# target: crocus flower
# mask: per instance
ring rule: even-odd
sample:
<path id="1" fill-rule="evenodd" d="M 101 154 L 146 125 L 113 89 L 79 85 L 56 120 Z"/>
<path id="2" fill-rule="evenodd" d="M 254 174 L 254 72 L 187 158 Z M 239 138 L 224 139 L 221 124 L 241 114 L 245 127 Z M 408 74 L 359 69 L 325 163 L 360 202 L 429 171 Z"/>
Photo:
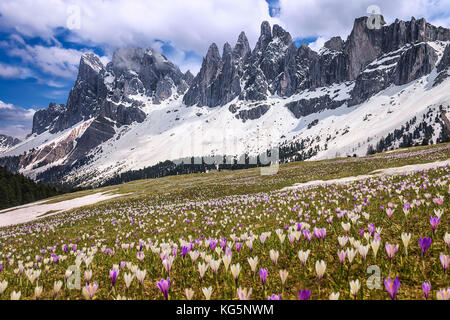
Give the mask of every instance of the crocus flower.
<path id="1" fill-rule="evenodd" d="M 279 271 L 282 284 L 283 287 L 285 283 L 289 273 L 287 270 L 281 270 Z"/>
<path id="2" fill-rule="evenodd" d="M 189 252 L 189 248 L 186 246 L 182 246 L 181 249 L 180 256 L 183 258 L 185 258 L 186 254 Z"/>
<path id="3" fill-rule="evenodd" d="M 439 290 L 436 294 L 437 301 L 438 300 L 449 300 L 450 298 L 450 287 L 446 288 L 448 289 L 443 288 L 439 289 Z"/>
<path id="4" fill-rule="evenodd" d="M 8 285 L 8 282 L 5 280 L 4 280 L 0 282 L 0 295 L 4 294 L 3 293 L 6 289 Z"/>
<path id="5" fill-rule="evenodd" d="M 260 268 L 259 273 L 260 279 L 263 286 L 264 288 L 267 280 L 268 274 L 268 270 L 264 268 Z"/>
<path id="6" fill-rule="evenodd" d="M 316 261 L 315 268 L 318 280 L 320 281 L 323 277 L 326 269 L 326 263 L 322 260 L 320 261 Z"/>
<path id="7" fill-rule="evenodd" d="M 281 295 L 272 294 L 272 296 L 268 296 L 268 300 L 281 300 Z"/>
<path id="8" fill-rule="evenodd" d="M 185 291 L 185 293 L 187 300 L 192 300 L 192 299 L 194 295 L 194 291 L 190 288 L 186 288 Z"/>
<path id="9" fill-rule="evenodd" d="M 360 284 L 359 279 L 358 279 L 354 281 L 350 281 L 350 292 L 356 299 L 356 296 L 360 288 Z"/>
<path id="10" fill-rule="evenodd" d="M 310 251 L 311 250 L 306 250 L 308 251 L 299 251 L 298 254 L 299 259 L 302 264 L 305 265 L 309 255 Z"/>
<path id="11" fill-rule="evenodd" d="M 444 274 L 445 273 L 449 266 L 450 262 L 450 256 L 448 255 L 446 255 L 442 253 L 440 253 L 440 260 L 444 270 Z"/>
<path id="12" fill-rule="evenodd" d="M 216 241 L 212 239 L 211 239 L 209 243 L 210 250 L 213 251 L 214 251 L 215 248 L 217 244 L 217 241 Z"/>
<path id="13" fill-rule="evenodd" d="M 385 247 L 387 254 L 389 258 L 389 260 L 392 260 L 393 256 L 394 256 L 398 249 L 398 245 L 396 245 L 390 244 L 386 242 Z"/>
<path id="14" fill-rule="evenodd" d="M 430 221 L 431 227 L 434 233 L 435 231 L 436 233 L 436 230 L 440 222 L 440 218 L 436 217 L 438 216 L 432 216 L 434 217 L 430 217 Z"/>
<path id="15" fill-rule="evenodd" d="M 447 247 L 449 247 L 450 249 L 450 234 L 448 233 L 446 233 L 444 237 L 444 242 L 446 243 Z"/>
<path id="16" fill-rule="evenodd" d="M 42 293 L 43 289 L 43 287 L 41 286 L 36 286 L 35 289 L 35 299 L 38 300 L 39 300 L 40 297 Z"/>
<path id="17" fill-rule="evenodd" d="M 247 260 L 248 260 L 250 267 L 253 273 L 255 273 L 258 262 L 258 257 L 254 257 L 254 258 L 249 257 Z"/>
<path id="18" fill-rule="evenodd" d="M 250 288 L 247 292 L 247 288 L 241 289 L 241 287 L 239 287 L 237 291 L 237 293 L 239 300 L 249 300 L 252 292 L 252 288 Z"/>
<path id="19" fill-rule="evenodd" d="M 431 289 L 431 283 L 429 282 L 423 282 L 422 285 L 422 289 L 424 293 L 425 299 L 428 300 Z"/>
<path id="20" fill-rule="evenodd" d="M 230 269 L 233 276 L 236 282 L 238 281 L 236 280 L 238 280 L 241 269 L 239 262 L 238 264 L 231 265 Z"/>
<path id="21" fill-rule="evenodd" d="M 347 254 L 345 250 L 338 250 L 337 254 L 340 262 L 342 264 L 344 264 Z"/>
<path id="22" fill-rule="evenodd" d="M 386 211 L 387 216 L 388 214 L 388 218 L 392 218 L 391 217 L 395 210 L 390 208 L 387 208 Z"/>
<path id="23" fill-rule="evenodd" d="M 110 280 L 111 280 L 113 287 L 114 287 L 119 274 L 119 270 L 113 268 L 113 269 L 109 271 Z"/>
<path id="24" fill-rule="evenodd" d="M 146 275 L 146 270 L 137 270 L 135 274 L 138 281 L 141 286 L 142 286 L 144 280 Z"/>
<path id="25" fill-rule="evenodd" d="M 306 289 L 302 290 L 300 290 L 298 291 L 299 299 L 302 300 L 309 300 L 311 295 L 311 291 Z"/>
<path id="26" fill-rule="evenodd" d="M 21 291 L 18 292 L 14 291 L 11 294 L 11 300 L 20 300 L 21 295 Z"/>
<path id="27" fill-rule="evenodd" d="M 411 234 L 409 233 L 402 233 L 401 236 L 402 241 L 404 245 L 406 254 L 408 253 L 408 246 L 410 242 L 411 238 Z"/>
<path id="28" fill-rule="evenodd" d="M 157 281 L 157 286 L 161 292 L 164 296 L 165 299 L 168 300 L 168 296 L 170 288 L 170 278 L 165 279 L 167 280 L 161 279 L 158 283 Z"/>
<path id="29" fill-rule="evenodd" d="M 271 259 L 274 265 L 278 264 L 277 263 L 278 258 L 279 256 L 279 252 L 272 249 L 271 249 L 269 253 Z"/>
<path id="30" fill-rule="evenodd" d="M 140 251 L 138 251 L 137 254 L 137 259 L 140 261 L 144 261 L 142 260 L 146 257 L 145 256 L 144 252 Z"/>
<path id="31" fill-rule="evenodd" d="M 338 292 L 336 293 L 331 293 L 329 297 L 329 300 L 339 300 L 340 293 Z"/>
<path id="32" fill-rule="evenodd" d="M 213 290 L 212 286 L 211 286 L 207 288 L 202 288 L 202 291 L 205 296 L 206 300 L 210 300 Z"/>
<path id="33" fill-rule="evenodd" d="M 82 293 L 83 295 L 86 300 L 92 299 L 95 295 L 96 291 L 98 290 L 98 286 L 97 282 L 93 282 L 95 283 L 87 284 L 84 288 L 83 286 Z"/>
<path id="34" fill-rule="evenodd" d="M 400 286 L 400 282 L 398 277 L 397 276 L 393 282 L 391 279 L 392 278 L 384 279 L 384 283 L 385 287 L 391 298 L 391 299 L 395 300 L 396 298 L 397 293 Z"/>
<path id="35" fill-rule="evenodd" d="M 419 244 L 422 251 L 422 255 L 424 256 L 425 255 L 427 251 L 430 247 L 432 243 L 432 239 L 430 238 L 425 237 L 423 238 L 419 238 Z"/>

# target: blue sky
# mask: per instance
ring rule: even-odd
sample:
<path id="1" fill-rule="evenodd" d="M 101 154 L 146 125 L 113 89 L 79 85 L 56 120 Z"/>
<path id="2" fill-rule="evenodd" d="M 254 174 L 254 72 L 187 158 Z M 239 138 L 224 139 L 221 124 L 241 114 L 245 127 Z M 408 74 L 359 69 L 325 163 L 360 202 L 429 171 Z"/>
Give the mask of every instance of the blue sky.
<path id="1" fill-rule="evenodd" d="M 345 38 L 350 31 L 355 18 L 367 14 L 367 5 L 376 4 L 380 6 L 382 13 L 389 22 L 396 18 L 409 20 L 411 16 L 424 17 L 433 23 L 448 27 L 450 19 L 450 1 L 432 0 L 351 0 L 346 3 L 346 10 L 342 10 L 342 0 L 299 1 L 295 0 L 190 0 L 167 0 L 163 2 L 150 0 L 51 0 L 1 0 L 0 5 L 0 132 L 23 137 L 30 130 L 33 110 L 47 107 L 50 102 L 65 103 L 69 92 L 76 78 L 78 63 L 81 55 L 86 52 L 95 52 L 104 63 L 108 62 L 115 49 L 122 47 L 140 46 L 144 48 L 151 47 L 160 51 L 180 67 L 183 72 L 189 69 L 195 74 L 198 70 L 209 45 L 214 41 L 220 48 L 227 41 L 233 45 L 240 31 L 245 31 L 253 48 L 257 40 L 261 21 L 268 20 L 271 24 L 278 23 L 290 32 L 298 47 L 304 41 L 317 50 L 331 36 L 339 35 Z"/>

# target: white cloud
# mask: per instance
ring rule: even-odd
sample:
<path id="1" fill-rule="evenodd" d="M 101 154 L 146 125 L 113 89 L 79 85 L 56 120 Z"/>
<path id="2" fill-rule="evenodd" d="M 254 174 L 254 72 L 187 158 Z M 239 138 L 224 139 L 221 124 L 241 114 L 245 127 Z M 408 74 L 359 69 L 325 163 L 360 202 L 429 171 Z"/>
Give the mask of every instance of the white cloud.
<path id="1" fill-rule="evenodd" d="M 135 0 L 78 0 L 15 0 L 13 1 L 0 1 L 0 28 L 17 32 L 28 37 L 38 36 L 54 44 L 57 30 L 79 24 L 79 28 L 72 29 L 69 36 L 71 41 L 104 48 L 110 57 L 115 48 L 122 47 L 139 46 L 144 48 L 151 46 L 157 49 L 161 44 L 158 40 L 169 43 L 180 51 L 167 56 L 185 70 L 189 69 L 198 70 L 200 61 L 187 57 L 186 52 L 192 51 L 201 56 L 205 55 L 209 45 L 214 42 L 221 48 L 226 41 L 233 45 L 241 31 L 245 31 L 253 48 L 260 33 L 260 25 L 263 20 L 280 24 L 289 31 L 294 38 L 303 38 L 320 37 L 313 45 L 318 47 L 323 40 L 339 34 L 344 40 L 350 32 L 355 18 L 366 15 L 368 5 L 378 5 L 389 24 L 396 18 L 408 20 L 413 16 L 417 18 L 424 17 L 430 22 L 447 27 L 450 25 L 450 0 L 351 0 L 347 1 L 337 0 L 278 0 L 279 12 L 276 17 L 270 17 L 268 3 L 264 0 L 167 0 L 163 1 Z M 63 77 L 74 76 L 81 51 L 62 48 L 58 45 L 49 48 L 42 46 L 28 46 L 22 42 L 20 49 L 14 52 L 34 63 L 44 72 Z M 78 5 L 80 15 L 75 11 L 67 11 L 74 4 Z M 18 37 L 13 41 L 19 46 L 22 38 Z"/>
<path id="2" fill-rule="evenodd" d="M 3 78 L 8 79 L 15 78 L 24 79 L 28 78 L 33 77 L 33 72 L 29 69 L 24 67 L 7 65 L 7 64 L 0 63 L 0 77 Z"/>
<path id="3" fill-rule="evenodd" d="M 284 26 L 293 36 L 301 38 L 314 37 L 323 37 L 328 39 L 334 36 L 340 36 L 345 40 L 350 33 L 353 26 L 354 19 L 359 17 L 368 15 L 367 10 L 370 5 L 375 5 L 379 7 L 387 23 L 391 23 L 397 18 L 403 20 L 410 20 L 412 16 L 419 18 L 423 17 L 431 23 L 444 26 L 449 28 L 450 22 L 450 1 L 446 0 L 352 0 L 344 2 L 340 0 L 279 0 L 281 8 L 279 18 Z"/>
<path id="4" fill-rule="evenodd" d="M 20 68 L 7 65 L 3 64 L 0 63 L 0 77 L 7 78 L 15 78 L 19 76 L 20 76 L 21 72 Z"/>
<path id="5" fill-rule="evenodd" d="M 21 139 L 24 139 L 27 135 L 31 133 L 30 127 L 28 127 L 21 125 L 14 125 L 10 126 L 0 126 L 0 134 L 2 134 L 13 137 Z"/>
<path id="6" fill-rule="evenodd" d="M 22 138 L 31 132 L 32 124 L 33 117 L 36 110 L 32 109 L 26 109 L 6 103 L 0 100 L 0 133 L 6 134 L 12 136 Z"/>
<path id="7" fill-rule="evenodd" d="M 315 41 L 309 44 L 309 47 L 313 50 L 317 52 L 320 50 L 328 39 L 327 39 L 323 37 L 318 37 Z"/>
<path id="8" fill-rule="evenodd" d="M 215 42 L 221 47 L 226 41 L 235 42 L 240 32 L 245 30 L 251 42 L 254 46 L 259 35 L 260 24 L 264 20 L 272 20 L 268 11 L 268 5 L 265 0 L 195 0 L 191 1 L 181 0 L 152 1 L 144 0 L 116 0 L 112 1 L 90 0 L 81 0 L 76 2 L 80 9 L 80 29 L 73 29 L 73 39 L 77 39 L 85 43 L 106 44 L 113 47 L 136 46 L 147 46 L 157 39 L 169 41 L 180 50 L 189 51 L 194 51 L 201 55 L 205 54 L 210 43 Z M 0 27 L 11 28 L 27 36 L 37 36 L 51 39 L 54 35 L 55 28 L 66 27 L 69 19 L 74 17 L 67 13 L 68 8 L 74 1 L 54 0 L 15 0 L 15 1 L 0 1 L 0 11 L 2 15 L 0 22 Z"/>
<path id="9" fill-rule="evenodd" d="M 48 47 L 38 45 L 34 46 L 27 45 L 20 47 L 10 47 L 8 50 L 8 55 L 21 58 L 26 63 L 28 63 L 36 67 L 46 74 L 59 77 L 68 78 L 72 78 L 77 72 L 80 58 L 84 51 L 63 48 L 54 46 Z"/>
<path id="10" fill-rule="evenodd" d="M 9 56 L 20 58 L 25 66 L 26 64 L 31 68 L 20 66 L 10 66 L 0 65 L 0 76 L 7 78 L 21 78 L 23 79 L 32 77 L 42 82 L 43 80 L 36 72 L 32 72 L 30 68 L 36 69 L 43 73 L 54 77 L 73 78 L 76 76 L 81 55 L 90 50 L 79 50 L 67 48 L 63 48 L 59 42 L 55 41 L 51 41 L 51 46 L 35 45 L 29 45 L 17 34 L 13 34 L 9 37 L 9 41 L 1 41 L 0 46 Z M 101 61 L 105 63 L 109 62 L 108 58 L 104 57 L 100 57 Z"/>

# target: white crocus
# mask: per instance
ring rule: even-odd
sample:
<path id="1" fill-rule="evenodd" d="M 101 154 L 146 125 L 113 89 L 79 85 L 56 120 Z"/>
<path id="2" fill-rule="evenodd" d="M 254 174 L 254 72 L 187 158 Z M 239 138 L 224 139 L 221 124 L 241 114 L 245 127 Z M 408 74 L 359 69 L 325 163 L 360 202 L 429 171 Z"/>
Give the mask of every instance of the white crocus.
<path id="1" fill-rule="evenodd" d="M 202 288 L 202 291 L 206 299 L 206 300 L 210 300 L 213 290 L 212 286 L 211 286 L 207 288 Z"/>
<path id="2" fill-rule="evenodd" d="M 300 262 L 304 265 L 306 264 L 310 251 L 311 250 L 303 251 L 300 250 L 298 253 L 298 255 Z"/>
<path id="3" fill-rule="evenodd" d="M 339 300 L 340 293 L 338 292 L 336 293 L 331 293 L 329 297 L 329 300 Z"/>
<path id="4" fill-rule="evenodd" d="M 355 298 L 360 288 L 360 281 L 358 279 L 354 281 L 350 281 L 350 290 L 351 296 L 352 294 Z"/>
<path id="5" fill-rule="evenodd" d="M 259 261 L 257 256 L 253 258 L 249 257 L 248 260 L 248 262 L 250 266 L 252 272 L 255 273 L 256 271 L 256 269 L 258 262 Z"/>
<path id="6" fill-rule="evenodd" d="M 409 233 L 402 233 L 401 236 L 402 241 L 405 248 L 406 255 L 407 253 L 408 255 L 408 246 L 410 242 L 411 238 L 411 234 Z"/>
<path id="7" fill-rule="evenodd" d="M 316 273 L 319 280 L 322 279 L 325 273 L 326 269 L 326 263 L 322 260 L 320 261 L 316 261 L 315 268 Z"/>

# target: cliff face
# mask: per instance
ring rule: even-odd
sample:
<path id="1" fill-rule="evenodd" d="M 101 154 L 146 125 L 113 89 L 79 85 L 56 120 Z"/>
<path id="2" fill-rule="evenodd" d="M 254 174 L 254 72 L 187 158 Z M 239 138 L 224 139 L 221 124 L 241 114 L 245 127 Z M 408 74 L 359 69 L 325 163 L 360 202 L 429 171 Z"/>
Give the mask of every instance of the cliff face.
<path id="1" fill-rule="evenodd" d="M 352 31 L 347 40 L 343 41 L 339 36 L 328 40 L 318 54 L 304 45 L 297 49 L 293 43 L 290 34 L 276 24 L 271 28 L 267 21 L 262 23 L 260 37 L 252 52 L 248 46 L 245 34 L 241 34 L 234 50 L 227 43 L 224 47 L 222 58 L 216 45 L 212 44 L 204 60 L 200 71 L 184 98 L 184 103 L 189 106 L 194 105 L 214 107 L 224 105 L 238 96 L 240 100 L 261 101 L 274 94 L 284 97 L 288 97 L 303 90 L 349 81 L 358 81 L 351 103 L 359 103 L 393 83 L 404 84 L 430 72 L 437 58 L 431 47 L 424 44 L 415 46 L 429 41 L 450 41 L 450 30 L 430 25 L 423 19 L 417 20 L 413 18 L 408 22 L 396 20 L 393 24 L 387 26 L 383 18 L 381 29 L 368 29 L 366 16 L 355 20 Z M 409 45 L 414 45 L 398 59 L 399 66 L 393 74 L 377 71 L 370 73 L 362 73 L 368 64 L 381 57 Z M 237 47 L 246 49 L 234 55 Z"/>

